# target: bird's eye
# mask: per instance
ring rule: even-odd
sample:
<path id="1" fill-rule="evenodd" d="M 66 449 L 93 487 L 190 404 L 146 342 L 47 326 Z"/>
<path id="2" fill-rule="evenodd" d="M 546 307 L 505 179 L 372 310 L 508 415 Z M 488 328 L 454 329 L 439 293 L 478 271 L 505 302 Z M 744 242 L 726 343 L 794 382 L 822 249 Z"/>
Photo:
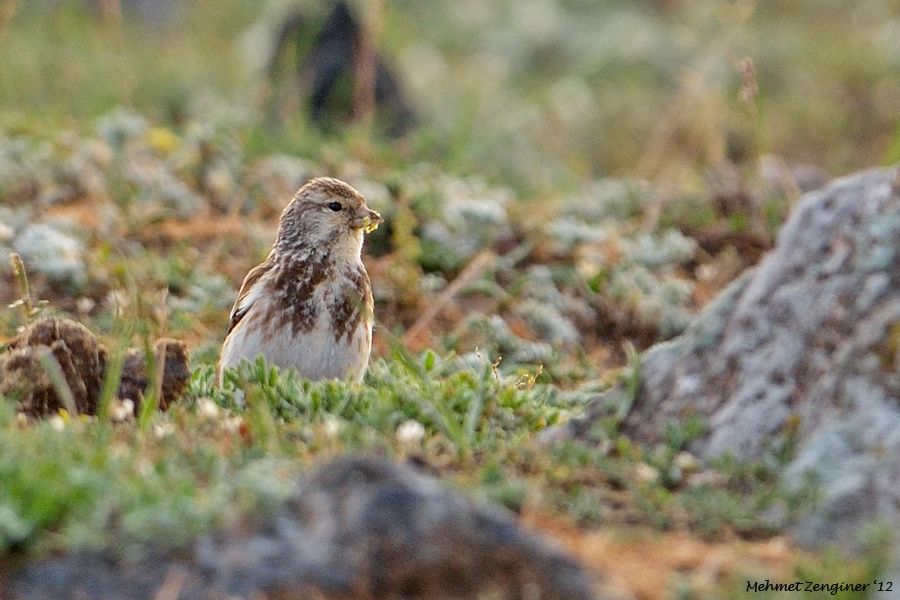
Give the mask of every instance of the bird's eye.
<path id="1" fill-rule="evenodd" d="M 341 203 L 337 202 L 333 202 L 327 205 L 329 209 L 335 212 L 337 212 L 341 211 L 343 207 Z"/>

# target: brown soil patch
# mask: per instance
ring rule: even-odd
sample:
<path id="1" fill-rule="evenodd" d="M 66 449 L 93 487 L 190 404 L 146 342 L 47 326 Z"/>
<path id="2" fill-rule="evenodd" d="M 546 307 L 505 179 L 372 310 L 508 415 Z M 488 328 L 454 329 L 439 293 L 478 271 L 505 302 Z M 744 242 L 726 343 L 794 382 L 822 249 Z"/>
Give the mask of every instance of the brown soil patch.
<path id="1" fill-rule="evenodd" d="M 783 536 L 760 541 L 727 540 L 705 541 L 685 531 L 663 532 L 641 527 L 613 527 L 597 530 L 581 531 L 574 525 L 561 518 L 527 514 L 524 518 L 526 525 L 556 539 L 587 568 L 603 577 L 598 590 L 616 597 L 644 600 L 660 600 L 671 598 L 676 587 L 682 583 L 699 593 L 712 593 L 733 581 L 735 586 L 748 574 L 757 573 L 765 578 L 788 579 L 801 553 Z"/>

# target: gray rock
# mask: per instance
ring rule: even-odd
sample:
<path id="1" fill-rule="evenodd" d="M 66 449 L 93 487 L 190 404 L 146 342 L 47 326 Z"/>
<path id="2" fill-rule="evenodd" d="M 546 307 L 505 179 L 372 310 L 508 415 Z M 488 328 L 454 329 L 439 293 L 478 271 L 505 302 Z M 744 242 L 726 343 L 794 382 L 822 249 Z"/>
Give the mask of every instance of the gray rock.
<path id="1" fill-rule="evenodd" d="M 79 240 L 64 233 L 48 224 L 37 223 L 26 226 L 12 243 L 13 247 L 22 257 L 29 271 L 43 274 L 56 281 L 67 281 L 80 284 L 87 280 L 86 267 L 84 261 L 84 246 Z"/>
<path id="2" fill-rule="evenodd" d="M 146 120 L 138 114 L 120 108 L 105 115 L 98 120 L 96 130 L 100 137 L 113 147 L 120 150 L 127 142 L 144 134 L 148 127 Z"/>
<path id="3" fill-rule="evenodd" d="M 780 233 L 777 245 L 756 268 L 736 280 L 679 338 L 651 349 L 643 358 L 640 390 L 625 423 L 625 431 L 645 443 L 660 442 L 667 423 L 695 415 L 709 424 L 708 433 L 693 444 L 692 451 L 707 459 L 727 452 L 747 461 L 761 458 L 778 439 L 794 441 L 794 454 L 783 477 L 788 485 L 798 484 L 811 474 L 821 484 L 822 502 L 796 529 L 801 540 L 811 543 L 848 542 L 871 520 L 900 523 L 900 321 L 900 194 L 896 169 L 870 171 L 841 179 L 801 200 Z"/>
<path id="4" fill-rule="evenodd" d="M 12 577 L 9 597 L 15 600 L 50 598 L 141 599 L 154 597 L 164 584 L 177 584 L 178 598 L 474 598 L 489 592 L 496 598 L 593 599 L 590 579 L 573 561 L 517 526 L 508 513 L 472 502 L 417 471 L 375 459 L 345 457 L 326 464 L 303 481 L 282 511 L 254 525 L 247 523 L 198 542 L 191 552 L 179 554 L 154 553 L 135 563 L 123 563 L 104 556 L 87 554 L 58 558 L 29 566 Z"/>
<path id="5" fill-rule="evenodd" d="M 811 479 L 820 485 L 819 503 L 793 525 L 798 540 L 813 545 L 836 543 L 848 548 L 859 547 L 871 524 L 900 523 L 900 180 L 896 169 L 882 169 L 846 177 L 803 197 L 782 229 L 776 246 L 755 268 L 742 274 L 707 307 L 680 337 L 651 348 L 642 358 L 639 389 L 622 426 L 625 432 L 645 445 L 663 442 L 667 425 L 696 416 L 709 428 L 689 449 L 706 460 L 726 453 L 750 462 L 787 443 L 793 450 L 783 476 L 784 485 L 798 489 Z M 547 444 L 569 437 L 589 438 L 593 421 L 607 413 L 611 397 L 600 397 L 590 403 L 585 417 L 541 436 Z"/>

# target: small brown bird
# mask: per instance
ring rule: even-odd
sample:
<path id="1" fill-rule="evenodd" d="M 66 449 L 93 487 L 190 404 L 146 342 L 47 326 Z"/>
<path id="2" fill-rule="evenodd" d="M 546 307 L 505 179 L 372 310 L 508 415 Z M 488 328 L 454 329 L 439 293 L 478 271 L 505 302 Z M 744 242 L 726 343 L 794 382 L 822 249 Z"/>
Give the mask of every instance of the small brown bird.
<path id="1" fill-rule="evenodd" d="M 220 383 L 226 369 L 262 355 L 270 365 L 296 369 L 301 376 L 311 379 L 345 379 L 359 383 L 365 374 L 371 349 L 373 318 L 373 300 L 369 278 L 361 258 L 364 233 L 372 232 L 382 221 L 381 216 L 367 206 L 362 196 L 345 182 L 331 178 L 315 178 L 301 187 L 282 213 L 277 237 L 269 256 L 246 275 L 231 313 L 229 330 L 223 346 L 220 362 Z"/>

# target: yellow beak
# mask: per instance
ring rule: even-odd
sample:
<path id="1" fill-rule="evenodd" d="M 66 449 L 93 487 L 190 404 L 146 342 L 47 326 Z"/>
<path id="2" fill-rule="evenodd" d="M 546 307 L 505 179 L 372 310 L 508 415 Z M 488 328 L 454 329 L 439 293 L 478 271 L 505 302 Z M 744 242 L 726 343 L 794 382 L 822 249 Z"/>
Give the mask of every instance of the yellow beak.
<path id="1" fill-rule="evenodd" d="M 354 229 L 363 229 L 365 233 L 370 233 L 376 230 L 383 221 L 383 219 L 379 213 L 366 207 L 362 207 L 355 217 L 351 221 L 351 227 Z"/>

